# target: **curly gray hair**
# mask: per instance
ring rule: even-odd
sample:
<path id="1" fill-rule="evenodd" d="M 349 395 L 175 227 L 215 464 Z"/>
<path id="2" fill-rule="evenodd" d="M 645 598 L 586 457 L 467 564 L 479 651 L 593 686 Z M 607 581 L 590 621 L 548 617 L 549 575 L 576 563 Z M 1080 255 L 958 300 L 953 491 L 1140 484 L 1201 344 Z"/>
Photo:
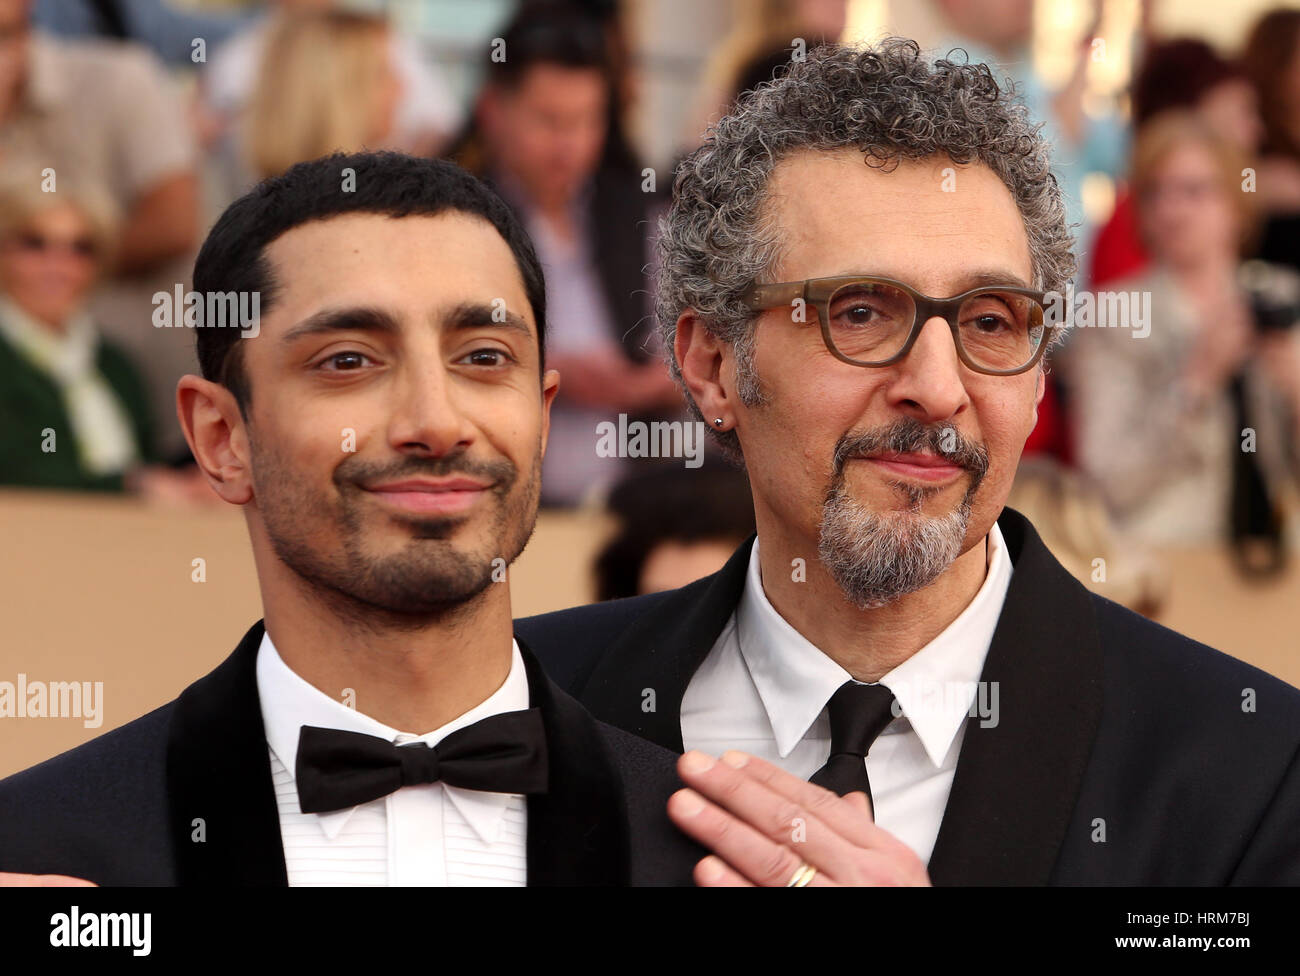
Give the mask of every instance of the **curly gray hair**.
<path id="1" fill-rule="evenodd" d="M 662 220 L 656 310 L 672 374 L 682 384 L 673 344 L 680 313 L 692 308 L 715 336 L 731 345 L 736 359 L 738 395 L 749 406 L 762 402 L 762 391 L 752 364 L 755 316 L 740 300 L 746 288 L 773 267 L 781 249 L 774 225 L 765 212 L 766 189 L 773 169 L 785 156 L 803 149 L 859 148 L 872 165 L 888 168 L 899 161 L 945 154 L 959 165 L 977 160 L 987 165 L 1011 191 L 1026 227 L 1036 289 L 1061 292 L 1076 267 L 1060 189 L 1050 170 L 1049 148 L 1012 86 L 1000 87 L 987 65 L 924 57 L 915 41 L 893 36 L 864 49 L 830 46 L 815 49 L 780 76 L 744 95 L 677 169 L 671 208 Z M 707 425 L 730 455 L 741 457 L 735 431 L 719 432 Z M 688 390 L 684 391 L 693 414 L 703 419 Z"/>

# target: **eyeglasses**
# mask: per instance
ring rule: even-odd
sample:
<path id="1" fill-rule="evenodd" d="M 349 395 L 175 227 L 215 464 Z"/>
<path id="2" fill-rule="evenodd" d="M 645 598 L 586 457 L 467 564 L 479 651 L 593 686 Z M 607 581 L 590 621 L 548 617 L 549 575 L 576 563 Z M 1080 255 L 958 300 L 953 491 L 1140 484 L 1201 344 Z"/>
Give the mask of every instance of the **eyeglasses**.
<path id="1" fill-rule="evenodd" d="M 948 321 L 961 362 L 976 372 L 992 375 L 1015 375 L 1034 367 L 1048 346 L 1047 336 L 1056 325 L 1047 321 L 1044 292 L 1012 286 L 983 286 L 943 300 L 926 296 L 893 279 L 867 276 L 842 276 L 751 286 L 741 298 L 754 311 L 788 307 L 795 309 L 791 319 L 798 322 L 799 301 L 816 308 L 826 348 L 837 358 L 854 366 L 887 367 L 900 361 L 909 353 L 923 325 L 935 316 Z"/>
<path id="2" fill-rule="evenodd" d="M 86 258 L 94 258 L 98 252 L 94 240 L 88 237 L 79 237 L 67 240 L 50 238 L 34 232 L 21 232 L 12 237 L 12 246 L 21 251 L 43 254 L 61 250 L 66 251 L 77 257 Z"/>

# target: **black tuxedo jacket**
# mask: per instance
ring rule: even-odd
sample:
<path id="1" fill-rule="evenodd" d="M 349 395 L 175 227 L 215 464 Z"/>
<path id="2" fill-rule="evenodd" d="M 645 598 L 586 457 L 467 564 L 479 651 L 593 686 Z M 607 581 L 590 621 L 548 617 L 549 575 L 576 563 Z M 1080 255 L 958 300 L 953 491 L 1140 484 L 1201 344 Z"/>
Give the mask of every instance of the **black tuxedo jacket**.
<path id="1" fill-rule="evenodd" d="M 259 620 L 223 664 L 185 690 L 177 700 L 73 750 L 0 781 L 0 871 L 68 874 L 106 885 L 287 885 L 287 876 L 254 666 L 264 627 Z M 541 709 L 548 744 L 549 792 L 527 797 L 527 878 L 530 885 L 690 884 L 692 866 L 705 853 L 672 826 L 665 809 L 668 796 L 679 786 L 672 753 L 597 721 L 546 677 L 521 640 L 532 705 Z"/>
<path id="2" fill-rule="evenodd" d="M 934 884 L 1300 884 L 1300 690 L 1091 593 L 1058 564 L 1024 516 L 1007 508 L 998 521 L 1015 568 L 980 680 L 999 683 L 1000 722 L 988 727 L 970 717 L 929 870 Z M 720 572 L 677 590 L 517 620 L 515 631 L 530 643 L 548 672 L 599 718 L 675 751 L 681 751 L 680 706 L 684 690 L 735 609 L 744 587 L 752 539 L 741 546 Z M 655 711 L 642 711 L 646 688 L 655 691 Z"/>

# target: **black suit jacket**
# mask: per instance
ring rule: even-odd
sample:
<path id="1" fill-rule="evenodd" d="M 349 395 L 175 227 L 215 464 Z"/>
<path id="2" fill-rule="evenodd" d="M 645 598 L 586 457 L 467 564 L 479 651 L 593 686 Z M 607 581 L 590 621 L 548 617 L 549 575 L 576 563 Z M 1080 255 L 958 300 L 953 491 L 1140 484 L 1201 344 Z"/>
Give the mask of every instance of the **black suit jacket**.
<path id="1" fill-rule="evenodd" d="M 1058 563 L 1023 516 L 1007 508 L 998 521 L 1015 568 L 980 680 L 999 683 L 1000 722 L 987 728 L 970 717 L 929 870 L 935 884 L 1300 884 L 1300 690 L 1089 592 Z M 735 609 L 744 587 L 752 539 L 741 546 L 720 572 L 677 590 L 518 620 L 516 626 L 551 674 L 599 718 L 675 751 L 681 750 L 680 706 L 684 690 Z M 655 689 L 656 710 L 644 711 L 645 689 Z"/>
<path id="2" fill-rule="evenodd" d="M 0 781 L 0 871 L 68 874 L 106 885 L 287 885 L 287 875 L 254 667 L 264 628 L 259 620 L 223 664 L 185 690 L 177 700 L 73 750 Z M 666 799 L 678 787 L 673 754 L 597 721 L 546 677 L 521 640 L 532 705 L 541 708 L 549 748 L 549 791 L 527 798 L 527 878 L 530 885 L 690 884 L 693 864 L 705 853 L 676 830 L 666 815 Z"/>

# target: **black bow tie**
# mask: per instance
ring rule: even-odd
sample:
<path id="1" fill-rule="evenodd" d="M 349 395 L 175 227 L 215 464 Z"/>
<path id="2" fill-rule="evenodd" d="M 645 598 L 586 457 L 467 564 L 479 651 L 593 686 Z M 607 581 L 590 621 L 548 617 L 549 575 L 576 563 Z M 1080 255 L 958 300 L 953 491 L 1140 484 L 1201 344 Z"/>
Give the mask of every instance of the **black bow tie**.
<path id="1" fill-rule="evenodd" d="M 300 729 L 295 774 L 302 813 L 317 813 L 349 808 L 388 795 L 403 786 L 437 782 L 477 791 L 524 794 L 545 793 L 549 782 L 545 733 L 538 707 L 491 716 L 447 735 L 435 748 L 422 743 L 398 746 L 382 738 L 361 733 L 307 726 Z"/>

